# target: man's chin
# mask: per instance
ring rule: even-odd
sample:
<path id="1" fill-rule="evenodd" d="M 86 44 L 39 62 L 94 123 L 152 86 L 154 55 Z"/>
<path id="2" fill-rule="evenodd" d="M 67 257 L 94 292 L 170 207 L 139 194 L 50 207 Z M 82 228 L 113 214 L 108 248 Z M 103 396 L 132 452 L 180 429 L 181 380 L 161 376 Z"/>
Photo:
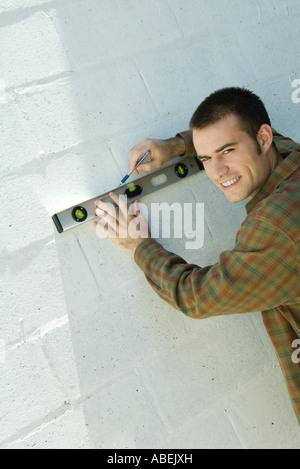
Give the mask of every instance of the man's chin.
<path id="1" fill-rule="evenodd" d="M 227 200 L 231 203 L 238 203 L 246 200 L 247 198 L 247 196 L 240 195 L 234 194 L 226 194 L 226 193 L 224 194 Z"/>

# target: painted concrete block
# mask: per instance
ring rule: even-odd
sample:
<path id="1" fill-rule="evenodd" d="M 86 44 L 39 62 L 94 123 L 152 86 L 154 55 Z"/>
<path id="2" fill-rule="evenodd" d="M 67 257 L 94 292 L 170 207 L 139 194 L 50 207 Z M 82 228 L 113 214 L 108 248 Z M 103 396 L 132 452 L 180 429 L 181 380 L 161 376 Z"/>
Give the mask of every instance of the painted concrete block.
<path id="1" fill-rule="evenodd" d="M 26 250 L 2 258 L 1 281 L 0 298 L 1 310 L 0 319 L 1 339 L 6 341 L 7 344 L 24 340 L 42 325 L 47 323 L 66 314 L 66 310 L 64 292 L 62 287 L 57 256 L 54 243 L 50 243 L 45 246 L 36 245 L 34 249 L 31 247 Z"/>
<path id="2" fill-rule="evenodd" d="M 91 268 L 94 274 L 98 284 L 105 297 L 113 292 L 117 291 L 125 285 L 130 280 L 134 279 L 138 270 L 133 258 L 129 253 L 121 249 L 109 239 L 103 239 L 98 237 L 92 225 L 88 223 L 76 230 L 79 242 Z M 107 273 L 112 271 L 112 277 Z"/>
<path id="3" fill-rule="evenodd" d="M 275 28 L 276 21 L 286 18 L 290 18 L 291 16 L 299 14 L 295 0 L 290 0 L 283 2 L 276 0 L 269 2 L 265 0 L 258 2 L 252 0 L 243 2 L 243 9 L 238 8 L 242 4 L 235 0 L 232 3 L 232 9 L 220 9 L 223 21 L 230 21 L 241 24 L 242 27 L 269 23 L 273 23 Z M 233 10 L 235 14 L 232 14 Z"/>
<path id="4" fill-rule="evenodd" d="M 200 415 L 208 409 L 217 403 L 221 403 L 223 399 L 241 385 L 256 377 L 259 369 L 264 366 L 269 366 L 270 362 L 260 339 L 252 325 L 249 315 L 232 316 L 207 319 L 202 321 L 190 320 L 185 325 L 185 331 L 176 330 L 179 341 L 174 343 L 174 347 L 164 353 L 154 353 L 152 359 L 148 366 L 139 368 L 139 372 L 142 379 L 160 410 L 160 414 L 168 424 L 168 430 L 174 429 L 193 418 L 196 412 Z M 172 394 L 172 399 L 168 398 Z"/>
<path id="5" fill-rule="evenodd" d="M 99 285 L 97 279 L 93 270 L 78 238 L 74 230 L 61 234 L 55 233 L 55 242 L 60 268 L 61 279 L 63 287 L 67 310 L 70 311 L 82 304 L 85 309 L 87 301 L 98 301 L 102 298 L 103 290 Z M 87 229 L 94 230 L 89 222 Z"/>
<path id="6" fill-rule="evenodd" d="M 96 392 L 88 399 L 84 401 L 83 405 L 87 426 L 88 424 L 89 437 L 95 448 L 103 448 L 107 449 L 122 448 L 155 448 L 165 431 L 162 421 L 153 406 L 146 390 L 141 383 L 138 376 L 133 372 L 120 376 L 119 379 L 104 386 Z"/>
<path id="7" fill-rule="evenodd" d="M 188 129 L 189 124 L 188 119 L 181 115 L 170 116 L 166 118 L 160 118 L 158 117 L 153 120 L 147 118 L 147 114 L 145 114 L 143 122 L 142 119 L 134 128 L 125 130 L 107 138 L 106 141 L 115 157 L 119 167 L 122 169 L 122 175 L 125 174 L 128 169 L 128 153 L 138 142 L 144 138 L 163 139 L 167 139 L 174 136 L 179 132 Z M 130 180 L 134 180 L 140 176 L 134 174 Z M 145 173 L 140 172 L 140 175 L 144 175 Z"/>
<path id="8" fill-rule="evenodd" d="M 245 27 L 251 27 L 260 24 L 265 24 L 269 22 L 274 21 L 286 16 L 297 13 L 297 9 L 294 1 L 284 2 L 277 0 L 270 2 L 263 0 L 258 2 L 254 0 L 244 1 L 232 0 L 226 4 L 220 0 L 213 0 L 208 3 L 203 0 L 190 0 L 188 7 L 180 0 L 171 0 L 170 5 L 175 15 L 184 36 L 198 36 L 203 35 L 203 40 L 209 36 L 221 31 L 223 35 L 230 30 L 230 32 L 239 30 L 243 32 Z"/>
<path id="9" fill-rule="evenodd" d="M 93 449 L 93 446 L 89 443 L 88 431 L 86 426 L 84 414 L 82 408 L 80 407 L 67 410 L 66 412 L 49 422 L 44 423 L 37 428 L 36 428 L 25 437 L 5 445 L 0 448 L 4 449 L 86 449 Z"/>
<path id="10" fill-rule="evenodd" d="M 184 327 L 184 316 L 162 302 L 149 287 L 141 275 L 134 281 L 129 281 L 112 294 L 107 293 L 105 297 L 96 302 L 88 299 L 84 302 L 78 301 L 77 308 L 73 308 L 69 313 L 71 333 L 81 390 L 84 395 L 89 394 L 92 390 L 115 377 L 116 378 L 126 370 L 133 369 L 136 365 L 147 368 L 149 363 L 153 362 L 153 353 L 167 352 L 179 338 Z"/>
<path id="11" fill-rule="evenodd" d="M 167 47 L 148 55 L 137 62 L 139 68 L 157 107 L 162 114 L 175 113 L 183 113 L 189 119 L 200 103 L 204 99 L 212 92 L 219 88 L 227 86 L 243 86 L 254 80 L 254 76 L 239 49 L 235 36 L 223 36 L 221 44 L 216 35 L 207 39 L 195 38 L 191 41 L 184 41 L 179 44 Z M 236 57 L 233 63 L 232 56 Z"/>
<path id="12" fill-rule="evenodd" d="M 123 175 L 117 166 L 114 156 L 106 144 L 101 139 L 93 142 L 88 142 L 71 149 L 58 158 L 50 156 L 43 159 L 45 166 L 45 183 L 41 192 L 40 196 L 43 203 L 49 210 L 49 212 L 53 214 L 72 206 L 85 201 L 102 194 L 118 186 Z M 128 170 L 128 162 L 126 170 Z"/>
<path id="13" fill-rule="evenodd" d="M 239 449 L 243 449 L 238 437 L 227 416 L 227 412 L 223 409 L 221 403 L 220 406 L 216 406 L 199 416 L 193 418 L 185 424 L 174 431 L 164 440 L 159 444 L 159 448 L 182 449 Z"/>
<path id="14" fill-rule="evenodd" d="M 6 83 L 7 88 L 23 84 L 46 77 L 55 75 L 70 69 L 69 63 L 59 37 L 51 21 L 43 12 L 38 12 L 32 16 L 0 29 L 1 52 L 0 69 L 0 76 Z"/>
<path id="15" fill-rule="evenodd" d="M 41 5 L 42 6 L 48 4 L 46 3 L 51 3 L 51 0 L 2 0 L 1 3 L 0 9 L 0 13 L 5 12 L 10 12 L 14 10 L 23 9 L 37 6 Z"/>
<path id="16" fill-rule="evenodd" d="M 125 4 L 122 0 L 106 1 L 88 0 L 59 5 L 53 12 L 53 19 L 73 63 L 76 69 L 85 65 L 108 61 L 118 57 L 123 57 L 151 49 L 180 38 L 177 23 L 168 3 L 157 0 L 142 0 L 138 2 L 134 0 L 127 0 Z M 84 35 L 78 34 L 81 29 L 83 23 L 89 25 Z"/>
<path id="17" fill-rule="evenodd" d="M 299 427 L 291 405 L 279 366 L 277 368 L 269 369 L 264 371 L 248 383 L 239 387 L 241 388 L 225 399 L 224 403 L 232 423 L 244 447 L 248 449 L 279 449 L 284 448 L 288 440 L 287 435 L 289 435 L 289 439 L 299 441 Z"/>
<path id="18" fill-rule="evenodd" d="M 86 140 L 114 133 L 131 126 L 144 119 L 144 115 L 152 119 L 156 114 L 153 104 L 141 77 L 135 67 L 131 63 L 119 61 L 113 65 L 92 74 L 77 75 L 72 78 L 58 80 L 52 84 L 29 89 L 19 94 L 18 100 L 20 108 L 27 116 L 34 135 L 45 153 L 57 152 Z"/>
<path id="19" fill-rule="evenodd" d="M 0 431 L 0 442 L 4 443 L 14 435 L 22 431 L 23 428 L 33 428 L 36 423 L 44 420 L 47 415 L 54 412 L 63 405 L 66 396 L 61 388 L 59 381 L 53 374 L 45 357 L 39 341 L 34 341 L 22 344 L 7 352 L 5 365 L 1 365 L 1 396 L 0 407 L 2 419 L 2 423 Z"/>
<path id="20" fill-rule="evenodd" d="M 70 405 L 76 403 L 76 400 L 80 397 L 80 393 L 73 347 L 72 342 L 72 337 L 70 332 L 69 319 L 68 314 L 64 318 L 50 322 L 40 329 L 40 334 L 43 345 L 43 350 L 46 357 L 66 396 L 68 396 L 68 401 Z"/>
<path id="21" fill-rule="evenodd" d="M 0 251 L 1 254 L 10 253 L 16 250 L 26 247 L 30 244 L 46 238 L 53 234 L 53 225 L 52 220 L 40 201 L 36 190 L 43 182 L 41 176 L 28 174 L 14 179 L 4 179 L 1 184 L 0 193 L 3 208 L 6 207 L 6 216 L 1 219 L 0 224 L 3 242 Z"/>
<path id="22" fill-rule="evenodd" d="M 300 81 L 297 87 L 292 86 L 294 81 L 300 79 L 300 63 L 298 63 L 297 67 L 293 73 L 270 81 L 264 84 L 258 83 L 254 86 L 254 90 L 262 99 L 270 116 L 272 126 L 280 133 L 295 140 L 296 142 L 300 141 L 300 133 L 298 124 L 300 109 L 300 102 L 296 101 L 293 101 L 293 93 L 300 88 Z"/>
<path id="23" fill-rule="evenodd" d="M 203 36 L 203 40 L 205 40 L 205 36 L 214 34 L 215 31 L 219 29 L 223 29 L 225 18 L 227 10 L 229 16 L 234 14 L 232 8 L 230 8 L 230 14 L 224 4 L 221 0 L 212 0 L 209 4 L 203 0 L 190 0 L 188 6 L 180 0 L 171 0 L 170 5 L 175 15 L 182 33 L 184 37 L 193 36 Z M 241 14 L 240 10 L 234 12 L 235 18 Z"/>
<path id="24" fill-rule="evenodd" d="M 64 149 L 83 141 L 82 131 L 79 120 L 80 118 L 80 112 L 77 108 L 75 96 L 75 92 L 73 91 L 72 80 L 68 79 L 60 79 L 53 83 L 31 88 L 27 88 L 23 92 L 19 92 L 17 100 L 20 110 L 25 117 L 32 130 L 32 134 L 36 139 L 42 149 L 43 153 L 49 154 L 64 150 Z"/>
<path id="25" fill-rule="evenodd" d="M 255 75 L 257 81 L 266 83 L 271 82 L 276 78 L 286 74 L 288 69 L 292 72 L 299 69 L 299 62 L 294 60 L 292 68 L 290 65 L 291 57 L 295 58 L 297 55 L 297 47 L 299 43 L 299 27 L 298 29 L 299 17 L 292 15 L 280 17 L 276 22 L 269 22 L 263 25 L 257 24 L 237 32 L 237 39 L 240 49 L 244 54 Z M 290 52 L 286 54 L 286 49 L 282 49 L 282 44 L 286 44 Z M 274 31 L 280 31 L 280 34 L 275 34 Z M 261 54 L 256 53 L 261 49 Z M 264 46 L 260 47 L 263 42 Z"/>
<path id="26" fill-rule="evenodd" d="M 0 104 L 0 144 L 3 155 L 1 159 L 0 171 L 3 176 L 13 171 L 22 166 L 24 171 L 25 167 L 27 169 L 32 161 L 35 165 L 39 157 L 40 148 L 35 140 L 26 126 L 26 122 L 19 110 L 14 101 L 7 99 L 7 101 Z"/>

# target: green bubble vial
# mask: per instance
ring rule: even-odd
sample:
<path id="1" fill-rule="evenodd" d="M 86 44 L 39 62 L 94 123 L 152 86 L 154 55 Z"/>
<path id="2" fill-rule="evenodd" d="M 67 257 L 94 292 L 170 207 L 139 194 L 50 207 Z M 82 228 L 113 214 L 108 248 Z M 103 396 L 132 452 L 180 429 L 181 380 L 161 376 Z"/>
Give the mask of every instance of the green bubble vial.
<path id="1" fill-rule="evenodd" d="M 83 207 L 82 206 L 78 206 L 73 209 L 72 214 L 73 219 L 77 222 L 82 222 L 86 220 L 88 216 L 87 210 Z"/>
<path id="2" fill-rule="evenodd" d="M 86 216 L 85 215 L 81 210 L 76 210 L 75 214 L 76 218 L 81 219 L 82 219 Z"/>

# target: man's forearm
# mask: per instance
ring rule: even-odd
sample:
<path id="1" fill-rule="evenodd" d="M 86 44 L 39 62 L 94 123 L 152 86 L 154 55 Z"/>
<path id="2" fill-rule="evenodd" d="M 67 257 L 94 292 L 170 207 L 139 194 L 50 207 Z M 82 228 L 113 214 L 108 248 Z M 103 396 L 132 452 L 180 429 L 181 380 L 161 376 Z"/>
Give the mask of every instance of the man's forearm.
<path id="1" fill-rule="evenodd" d="M 185 155 L 186 151 L 186 144 L 184 139 L 179 135 L 176 136 L 165 140 L 169 145 L 172 153 L 172 157 L 181 156 Z"/>

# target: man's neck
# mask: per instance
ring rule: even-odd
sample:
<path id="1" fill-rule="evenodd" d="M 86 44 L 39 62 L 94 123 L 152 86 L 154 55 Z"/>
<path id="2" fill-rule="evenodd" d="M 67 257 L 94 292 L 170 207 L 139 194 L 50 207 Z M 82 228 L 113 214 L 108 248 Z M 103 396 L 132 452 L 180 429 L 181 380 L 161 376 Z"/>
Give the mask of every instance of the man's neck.
<path id="1" fill-rule="evenodd" d="M 272 170 L 271 171 L 271 172 L 274 171 L 275 167 L 280 164 L 283 160 L 283 159 L 277 149 L 277 148 L 272 145 L 267 153 L 267 155 L 270 161 Z"/>

